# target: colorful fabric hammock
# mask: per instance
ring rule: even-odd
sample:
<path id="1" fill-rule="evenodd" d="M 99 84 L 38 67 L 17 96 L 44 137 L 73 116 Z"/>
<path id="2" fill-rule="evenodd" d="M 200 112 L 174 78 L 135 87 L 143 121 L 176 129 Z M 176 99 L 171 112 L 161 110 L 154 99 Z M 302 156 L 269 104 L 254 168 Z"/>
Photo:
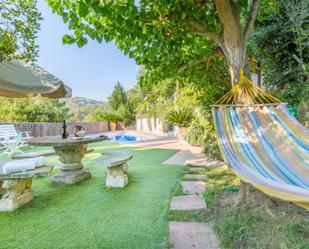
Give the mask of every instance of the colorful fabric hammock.
<path id="1" fill-rule="evenodd" d="M 213 106 L 213 115 L 219 146 L 222 154 L 229 167 L 239 176 L 241 180 L 254 186 L 269 195 L 287 201 L 293 202 L 309 210 L 309 130 L 301 125 L 287 110 L 286 105 L 281 103 L 276 99 L 259 88 L 250 92 L 247 87 L 254 89 L 258 88 L 241 73 L 240 81 L 229 93 L 229 101 L 225 96 Z M 240 94 L 239 90 L 235 91 L 235 88 L 242 89 Z M 261 103 L 263 99 L 268 104 Z M 270 101 L 276 102 L 273 105 Z"/>

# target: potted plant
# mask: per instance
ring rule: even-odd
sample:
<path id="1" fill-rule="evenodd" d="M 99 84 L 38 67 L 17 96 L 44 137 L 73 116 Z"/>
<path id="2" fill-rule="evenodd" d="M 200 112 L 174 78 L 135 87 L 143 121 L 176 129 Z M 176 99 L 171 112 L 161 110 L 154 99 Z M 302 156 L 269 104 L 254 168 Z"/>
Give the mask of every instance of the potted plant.
<path id="1" fill-rule="evenodd" d="M 190 124 L 193 118 L 194 118 L 193 111 L 190 109 L 186 108 L 186 109 L 179 110 L 175 110 L 168 113 L 167 118 L 168 121 L 178 126 L 179 129 L 178 132 L 179 137 L 183 138 L 186 129 Z"/>
<path id="2" fill-rule="evenodd" d="M 104 120 L 109 122 L 109 127 L 110 131 L 116 131 L 117 127 L 117 122 L 121 120 L 120 119 L 118 115 L 110 113 L 105 113 L 104 116 Z"/>

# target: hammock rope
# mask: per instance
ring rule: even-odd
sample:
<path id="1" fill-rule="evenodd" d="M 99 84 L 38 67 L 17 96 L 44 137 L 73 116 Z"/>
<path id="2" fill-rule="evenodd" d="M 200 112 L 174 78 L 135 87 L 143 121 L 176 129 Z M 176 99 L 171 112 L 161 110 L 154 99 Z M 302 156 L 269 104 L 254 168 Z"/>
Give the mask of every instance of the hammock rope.
<path id="1" fill-rule="evenodd" d="M 309 211 L 309 129 L 301 125 L 288 111 L 285 104 L 278 99 L 257 86 L 246 77 L 241 68 L 239 82 L 225 95 L 221 98 L 212 106 L 212 110 L 219 147 L 222 155 L 227 164 L 241 180 L 252 185 L 265 193 L 269 195 L 283 200 L 293 202 Z"/>
<path id="2" fill-rule="evenodd" d="M 240 69 L 240 80 L 230 91 L 217 101 L 214 105 L 249 105 L 264 104 L 279 103 L 283 103 L 279 99 L 273 96 L 254 84 L 254 83 L 245 76 L 243 69 Z"/>

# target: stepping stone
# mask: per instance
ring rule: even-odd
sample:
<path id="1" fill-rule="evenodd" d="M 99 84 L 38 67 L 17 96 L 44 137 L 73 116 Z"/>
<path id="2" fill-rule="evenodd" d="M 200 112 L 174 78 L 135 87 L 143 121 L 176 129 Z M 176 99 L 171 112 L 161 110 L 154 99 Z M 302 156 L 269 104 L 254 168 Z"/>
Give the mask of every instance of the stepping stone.
<path id="1" fill-rule="evenodd" d="M 172 198 L 170 205 L 170 210 L 190 211 L 200 210 L 205 209 L 207 209 L 207 207 L 204 199 L 203 196 L 199 195 L 185 195 L 183 196 L 177 196 Z"/>
<path id="2" fill-rule="evenodd" d="M 207 180 L 207 175 L 197 174 L 185 174 L 184 177 L 184 179 L 188 179 L 193 180 L 203 181 Z"/>
<path id="3" fill-rule="evenodd" d="M 226 164 L 222 161 L 216 160 L 217 159 L 212 159 L 203 155 L 199 156 L 201 157 L 192 158 L 194 159 L 188 160 L 186 161 L 186 165 L 194 167 L 210 167 L 208 166 L 215 167 L 220 167 L 225 165 Z"/>
<path id="4" fill-rule="evenodd" d="M 170 222 L 169 227 L 169 238 L 171 245 L 172 243 L 172 248 L 177 249 L 220 249 L 219 243 L 215 233 L 214 233 L 212 225 L 207 223 L 191 222 Z"/>
<path id="5" fill-rule="evenodd" d="M 182 166 L 186 165 L 186 161 L 189 159 L 194 158 L 194 154 L 191 151 L 187 150 L 183 150 L 178 152 L 177 153 L 164 162 L 163 163 L 163 164 L 172 165 L 182 165 Z"/>
<path id="6" fill-rule="evenodd" d="M 182 190 L 184 194 L 203 194 L 205 191 L 206 183 L 202 181 L 182 181 L 181 184 Z"/>
<path id="7" fill-rule="evenodd" d="M 193 172 L 204 171 L 207 169 L 204 167 L 189 167 L 189 170 Z"/>

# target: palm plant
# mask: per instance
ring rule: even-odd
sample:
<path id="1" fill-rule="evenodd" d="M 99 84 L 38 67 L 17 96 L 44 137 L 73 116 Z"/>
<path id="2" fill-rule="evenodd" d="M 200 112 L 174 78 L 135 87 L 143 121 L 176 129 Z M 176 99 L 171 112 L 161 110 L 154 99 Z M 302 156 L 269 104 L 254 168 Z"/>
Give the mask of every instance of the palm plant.
<path id="1" fill-rule="evenodd" d="M 168 121 L 180 127 L 188 127 L 194 117 L 193 111 L 191 109 L 187 108 L 180 110 L 175 110 L 168 113 L 167 117 L 167 121 Z"/>

